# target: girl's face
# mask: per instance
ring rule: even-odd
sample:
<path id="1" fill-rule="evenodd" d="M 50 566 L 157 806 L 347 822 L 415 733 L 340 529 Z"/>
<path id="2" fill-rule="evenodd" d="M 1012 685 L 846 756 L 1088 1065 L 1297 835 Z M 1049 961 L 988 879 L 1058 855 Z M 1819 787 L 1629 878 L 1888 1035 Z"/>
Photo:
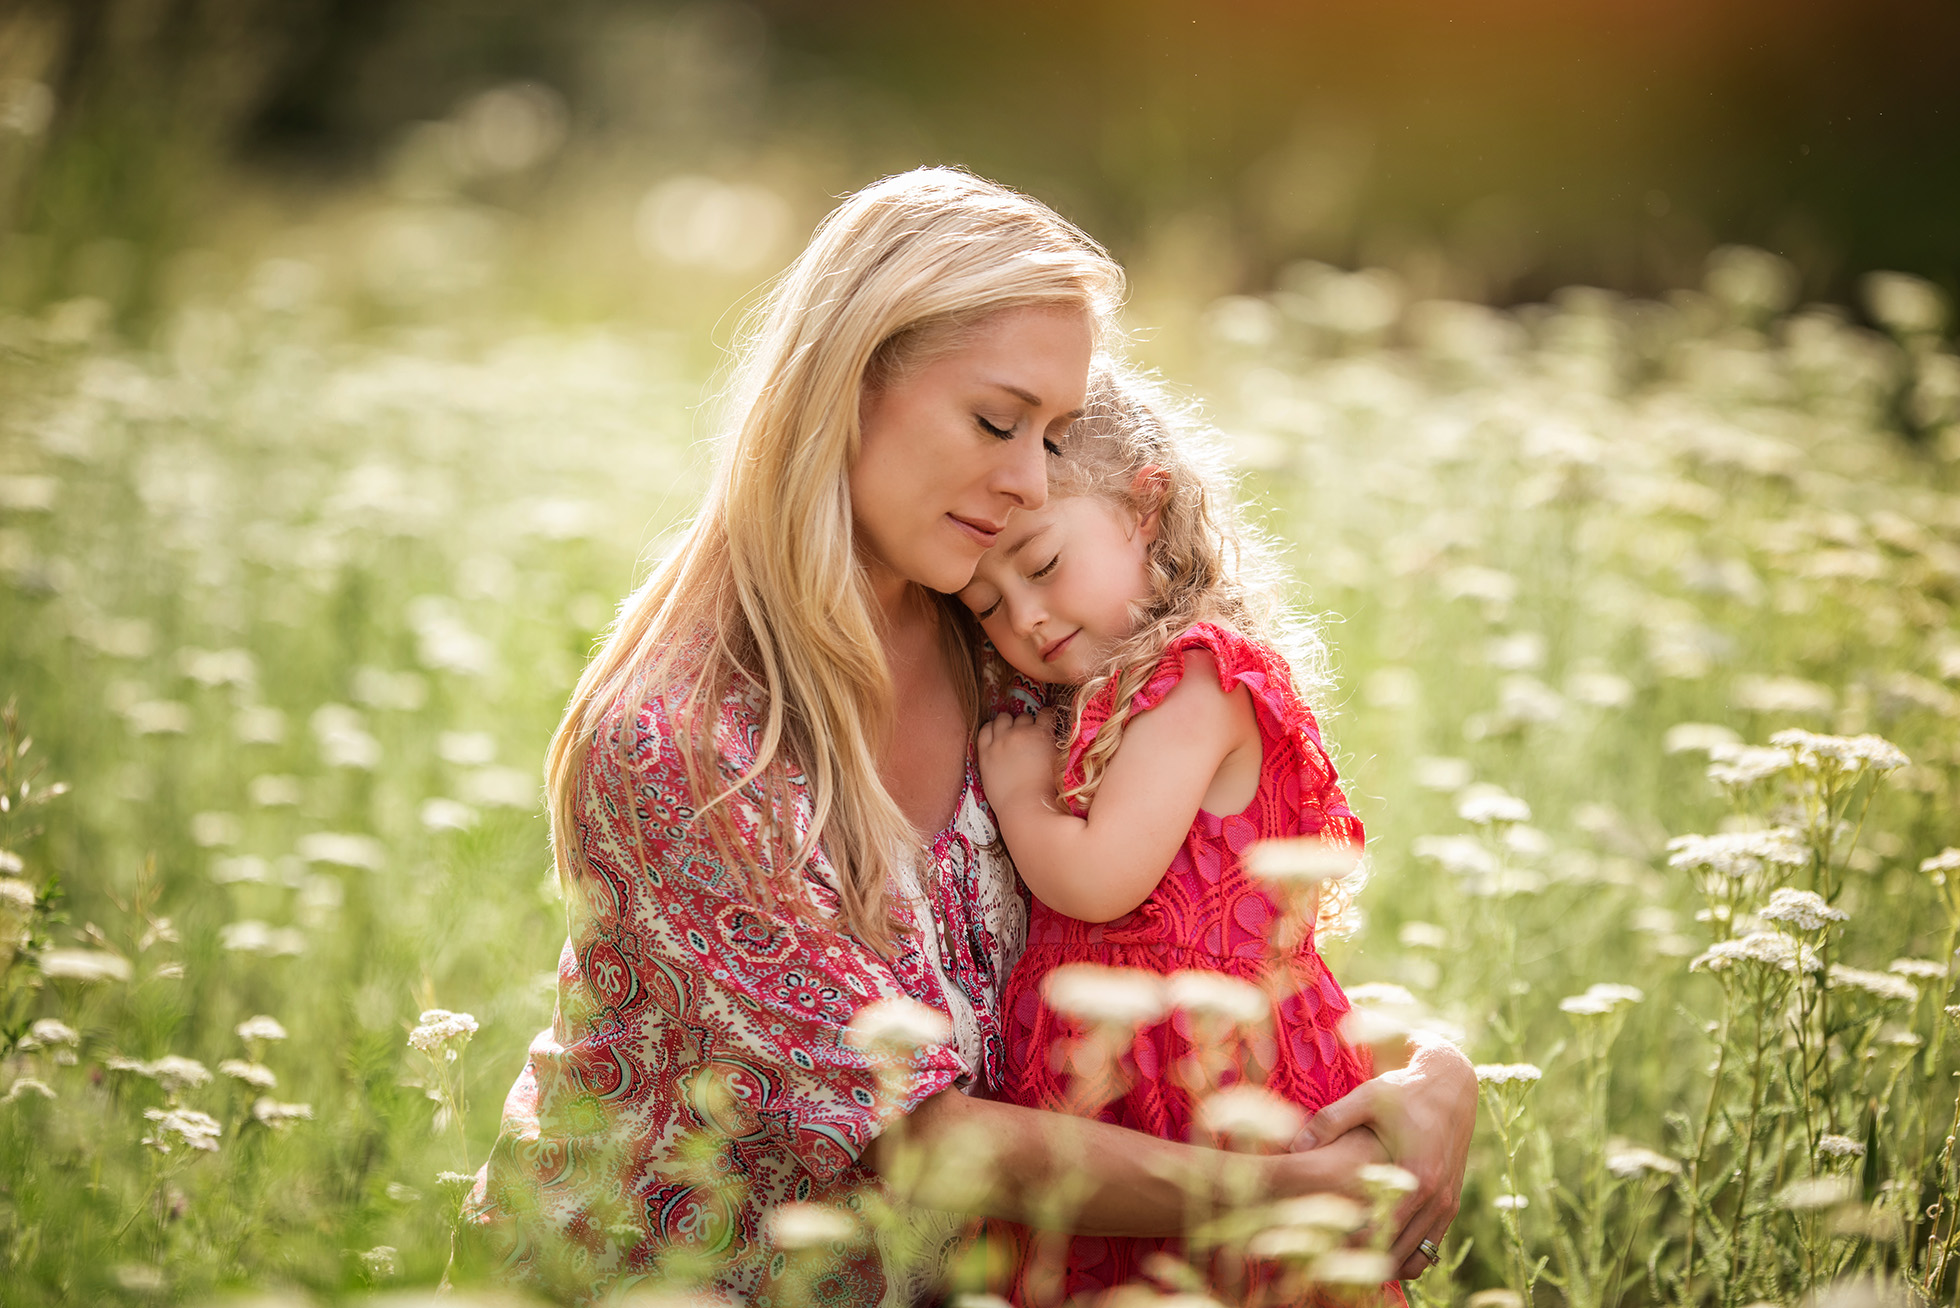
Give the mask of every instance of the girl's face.
<path id="1" fill-rule="evenodd" d="M 1080 684 L 1096 673 L 1112 648 L 1136 628 L 1135 606 L 1151 597 L 1147 552 L 1157 532 L 1158 514 L 1153 510 L 1142 517 L 1098 495 L 1073 495 L 1033 512 L 1020 513 L 980 560 L 973 579 L 959 594 L 1007 662 L 1021 673 L 1039 682 Z"/>
<path id="2" fill-rule="evenodd" d="M 958 349 L 905 371 L 899 378 L 864 395 L 860 449 L 848 477 L 855 536 L 886 602 L 908 582 L 951 594 L 967 585 L 982 554 L 993 545 L 1019 509 L 1039 508 L 1046 500 L 1046 452 L 1055 447 L 1083 407 L 1093 342 L 1088 314 L 1072 308 L 1034 307 L 1001 311 L 966 334 Z"/>

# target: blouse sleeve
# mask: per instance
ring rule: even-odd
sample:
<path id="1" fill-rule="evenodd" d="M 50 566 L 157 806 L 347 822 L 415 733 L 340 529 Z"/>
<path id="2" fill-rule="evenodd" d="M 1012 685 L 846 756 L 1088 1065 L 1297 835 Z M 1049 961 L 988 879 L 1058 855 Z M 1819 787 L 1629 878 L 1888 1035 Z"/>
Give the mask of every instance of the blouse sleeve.
<path id="1" fill-rule="evenodd" d="M 539 1092 L 619 1108 L 634 1121 L 626 1130 L 654 1151 L 695 1125 L 711 1127 L 739 1147 L 786 1152 L 820 1183 L 855 1163 L 863 1148 L 890 1123 L 970 1072 L 950 1040 L 924 1047 L 908 1058 L 875 1060 L 846 1040 L 846 1028 L 859 1010 L 882 999 L 911 998 L 946 1008 L 914 943 L 901 936 L 891 959 L 882 958 L 840 928 L 829 866 L 819 857 L 802 882 L 814 911 L 802 915 L 756 902 L 748 872 L 730 865 L 707 835 L 665 704 L 658 699 L 609 716 L 586 760 L 577 791 L 577 824 L 585 858 L 567 888 L 569 933 L 554 1034 L 564 1049 L 563 1084 Z M 731 699 L 716 726 L 725 777 L 747 762 L 755 731 L 750 715 Z M 741 841 L 762 850 L 755 808 L 735 800 Z M 793 785 L 799 821 L 808 821 L 807 797 Z"/>

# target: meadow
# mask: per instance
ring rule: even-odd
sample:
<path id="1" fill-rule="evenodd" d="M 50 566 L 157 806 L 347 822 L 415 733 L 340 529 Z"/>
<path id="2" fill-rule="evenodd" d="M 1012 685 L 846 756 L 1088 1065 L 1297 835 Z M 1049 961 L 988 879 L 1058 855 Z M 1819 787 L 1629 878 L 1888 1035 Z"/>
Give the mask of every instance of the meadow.
<path id="1" fill-rule="evenodd" d="M 1795 1304 L 1816 1288 L 1862 1282 L 1876 1302 L 1951 1303 L 1960 1241 L 1952 971 L 1960 914 L 1960 634 L 1960 373 L 1949 305 L 1923 280 L 1875 273 L 1855 309 L 1796 304 L 1794 270 L 1761 250 L 1724 248 L 1700 285 L 1644 302 L 1581 286 L 1517 310 L 1414 299 L 1390 272 L 1293 265 L 1267 293 L 1199 305 L 1136 348 L 1209 406 L 1265 527 L 1286 542 L 1304 606 L 1320 615 L 1335 677 L 1325 716 L 1371 851 L 1348 934 L 1325 949 L 1380 1039 L 1414 1026 L 1451 1032 L 1479 1063 L 1486 1107 L 1446 1264 L 1412 1287 L 1418 1305 Z M 481 1164 L 529 1038 L 549 1022 L 562 922 L 539 798 L 543 748 L 592 642 L 705 480 L 712 383 L 701 338 L 628 322 L 564 324 L 473 310 L 468 232 L 407 230 L 397 271 L 350 292 L 332 261 L 273 256 L 184 299 L 132 341 L 89 299 L 0 319 L 0 695 L 8 702 L 0 831 L 0 1298 L 9 1304 L 198 1302 L 244 1292 L 286 1304 L 431 1290 L 444 1275 L 461 1178 Z M 1324 1282 L 1367 1278 L 1328 1259 L 1342 1218 L 1325 1210 L 1248 1217 Z"/>

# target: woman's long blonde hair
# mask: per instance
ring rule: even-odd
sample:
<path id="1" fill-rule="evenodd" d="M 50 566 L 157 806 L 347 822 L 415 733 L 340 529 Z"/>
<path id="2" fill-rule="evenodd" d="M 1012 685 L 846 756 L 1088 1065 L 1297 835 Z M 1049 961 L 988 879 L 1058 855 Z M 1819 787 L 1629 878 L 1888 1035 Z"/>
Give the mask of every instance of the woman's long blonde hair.
<path id="1" fill-rule="evenodd" d="M 959 170 L 928 167 L 885 179 L 852 194 L 830 214 L 752 317 L 734 370 L 728 423 L 707 498 L 676 546 L 626 602 L 575 690 L 548 754 L 546 776 L 554 852 L 561 878 L 573 877 L 583 863 L 576 798 L 581 770 L 608 713 L 628 695 L 628 728 L 614 745 L 624 766 L 632 706 L 653 695 L 667 706 L 695 798 L 695 815 L 731 869 L 747 873 L 758 901 L 808 912 L 800 873 L 821 848 L 834 871 L 845 927 L 874 949 L 889 950 L 897 926 L 888 889 L 898 861 L 918 838 L 880 780 L 876 761 L 895 723 L 894 686 L 881 643 L 881 615 L 855 547 L 847 474 L 859 450 L 862 392 L 957 344 L 963 332 L 1002 310 L 1034 306 L 1076 306 L 1104 329 L 1122 296 L 1122 271 L 1093 240 L 1038 201 Z M 721 764 L 714 729 L 723 700 L 739 691 L 758 698 L 753 762 L 737 775 Z M 762 847 L 743 838 L 733 810 L 738 799 L 754 809 Z M 793 775 L 806 787 L 811 819 L 799 833 L 789 787 Z"/>

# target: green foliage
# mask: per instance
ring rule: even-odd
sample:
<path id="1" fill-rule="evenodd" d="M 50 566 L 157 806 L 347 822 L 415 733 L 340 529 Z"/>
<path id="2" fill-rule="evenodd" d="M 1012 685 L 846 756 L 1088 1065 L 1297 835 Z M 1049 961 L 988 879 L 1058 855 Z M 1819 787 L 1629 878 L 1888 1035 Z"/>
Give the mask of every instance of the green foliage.
<path id="1" fill-rule="evenodd" d="M 1406 301 L 1392 277 L 1296 267 L 1273 295 L 1212 306 L 1191 356 L 1161 361 L 1209 389 L 1272 530 L 1287 538 L 1346 685 L 1326 707 L 1372 850 L 1365 926 L 1327 952 L 1363 1001 L 1382 1022 L 1450 1027 L 1492 1072 L 1462 1217 L 1420 1301 L 1441 1305 L 1504 1286 L 1546 1305 L 1783 1302 L 1843 1276 L 1875 1276 L 1916 1303 L 1951 1298 L 1956 1205 L 1950 992 L 1960 879 L 1955 812 L 1960 368 L 1911 284 L 1885 338 L 1825 310 L 1784 313 L 1776 267 L 1744 252 L 1665 305 L 1576 290 L 1517 313 Z M 561 939 L 536 764 L 596 632 L 636 577 L 635 551 L 687 511 L 702 481 L 688 418 L 701 378 L 677 342 L 651 333 L 476 323 L 438 304 L 414 327 L 353 330 L 288 262 L 259 271 L 253 292 L 185 308 L 144 348 L 95 337 L 86 305 L 0 322 L 0 687 L 19 701 L 6 726 L 0 1009 L 0 1274 L 10 1302 L 182 1300 L 249 1286 L 333 1296 L 442 1278 L 460 1182 L 489 1149 L 499 1099 L 552 1008 L 551 967 Z M 1280 1228 L 1206 1215 L 1220 1247 Z"/>

